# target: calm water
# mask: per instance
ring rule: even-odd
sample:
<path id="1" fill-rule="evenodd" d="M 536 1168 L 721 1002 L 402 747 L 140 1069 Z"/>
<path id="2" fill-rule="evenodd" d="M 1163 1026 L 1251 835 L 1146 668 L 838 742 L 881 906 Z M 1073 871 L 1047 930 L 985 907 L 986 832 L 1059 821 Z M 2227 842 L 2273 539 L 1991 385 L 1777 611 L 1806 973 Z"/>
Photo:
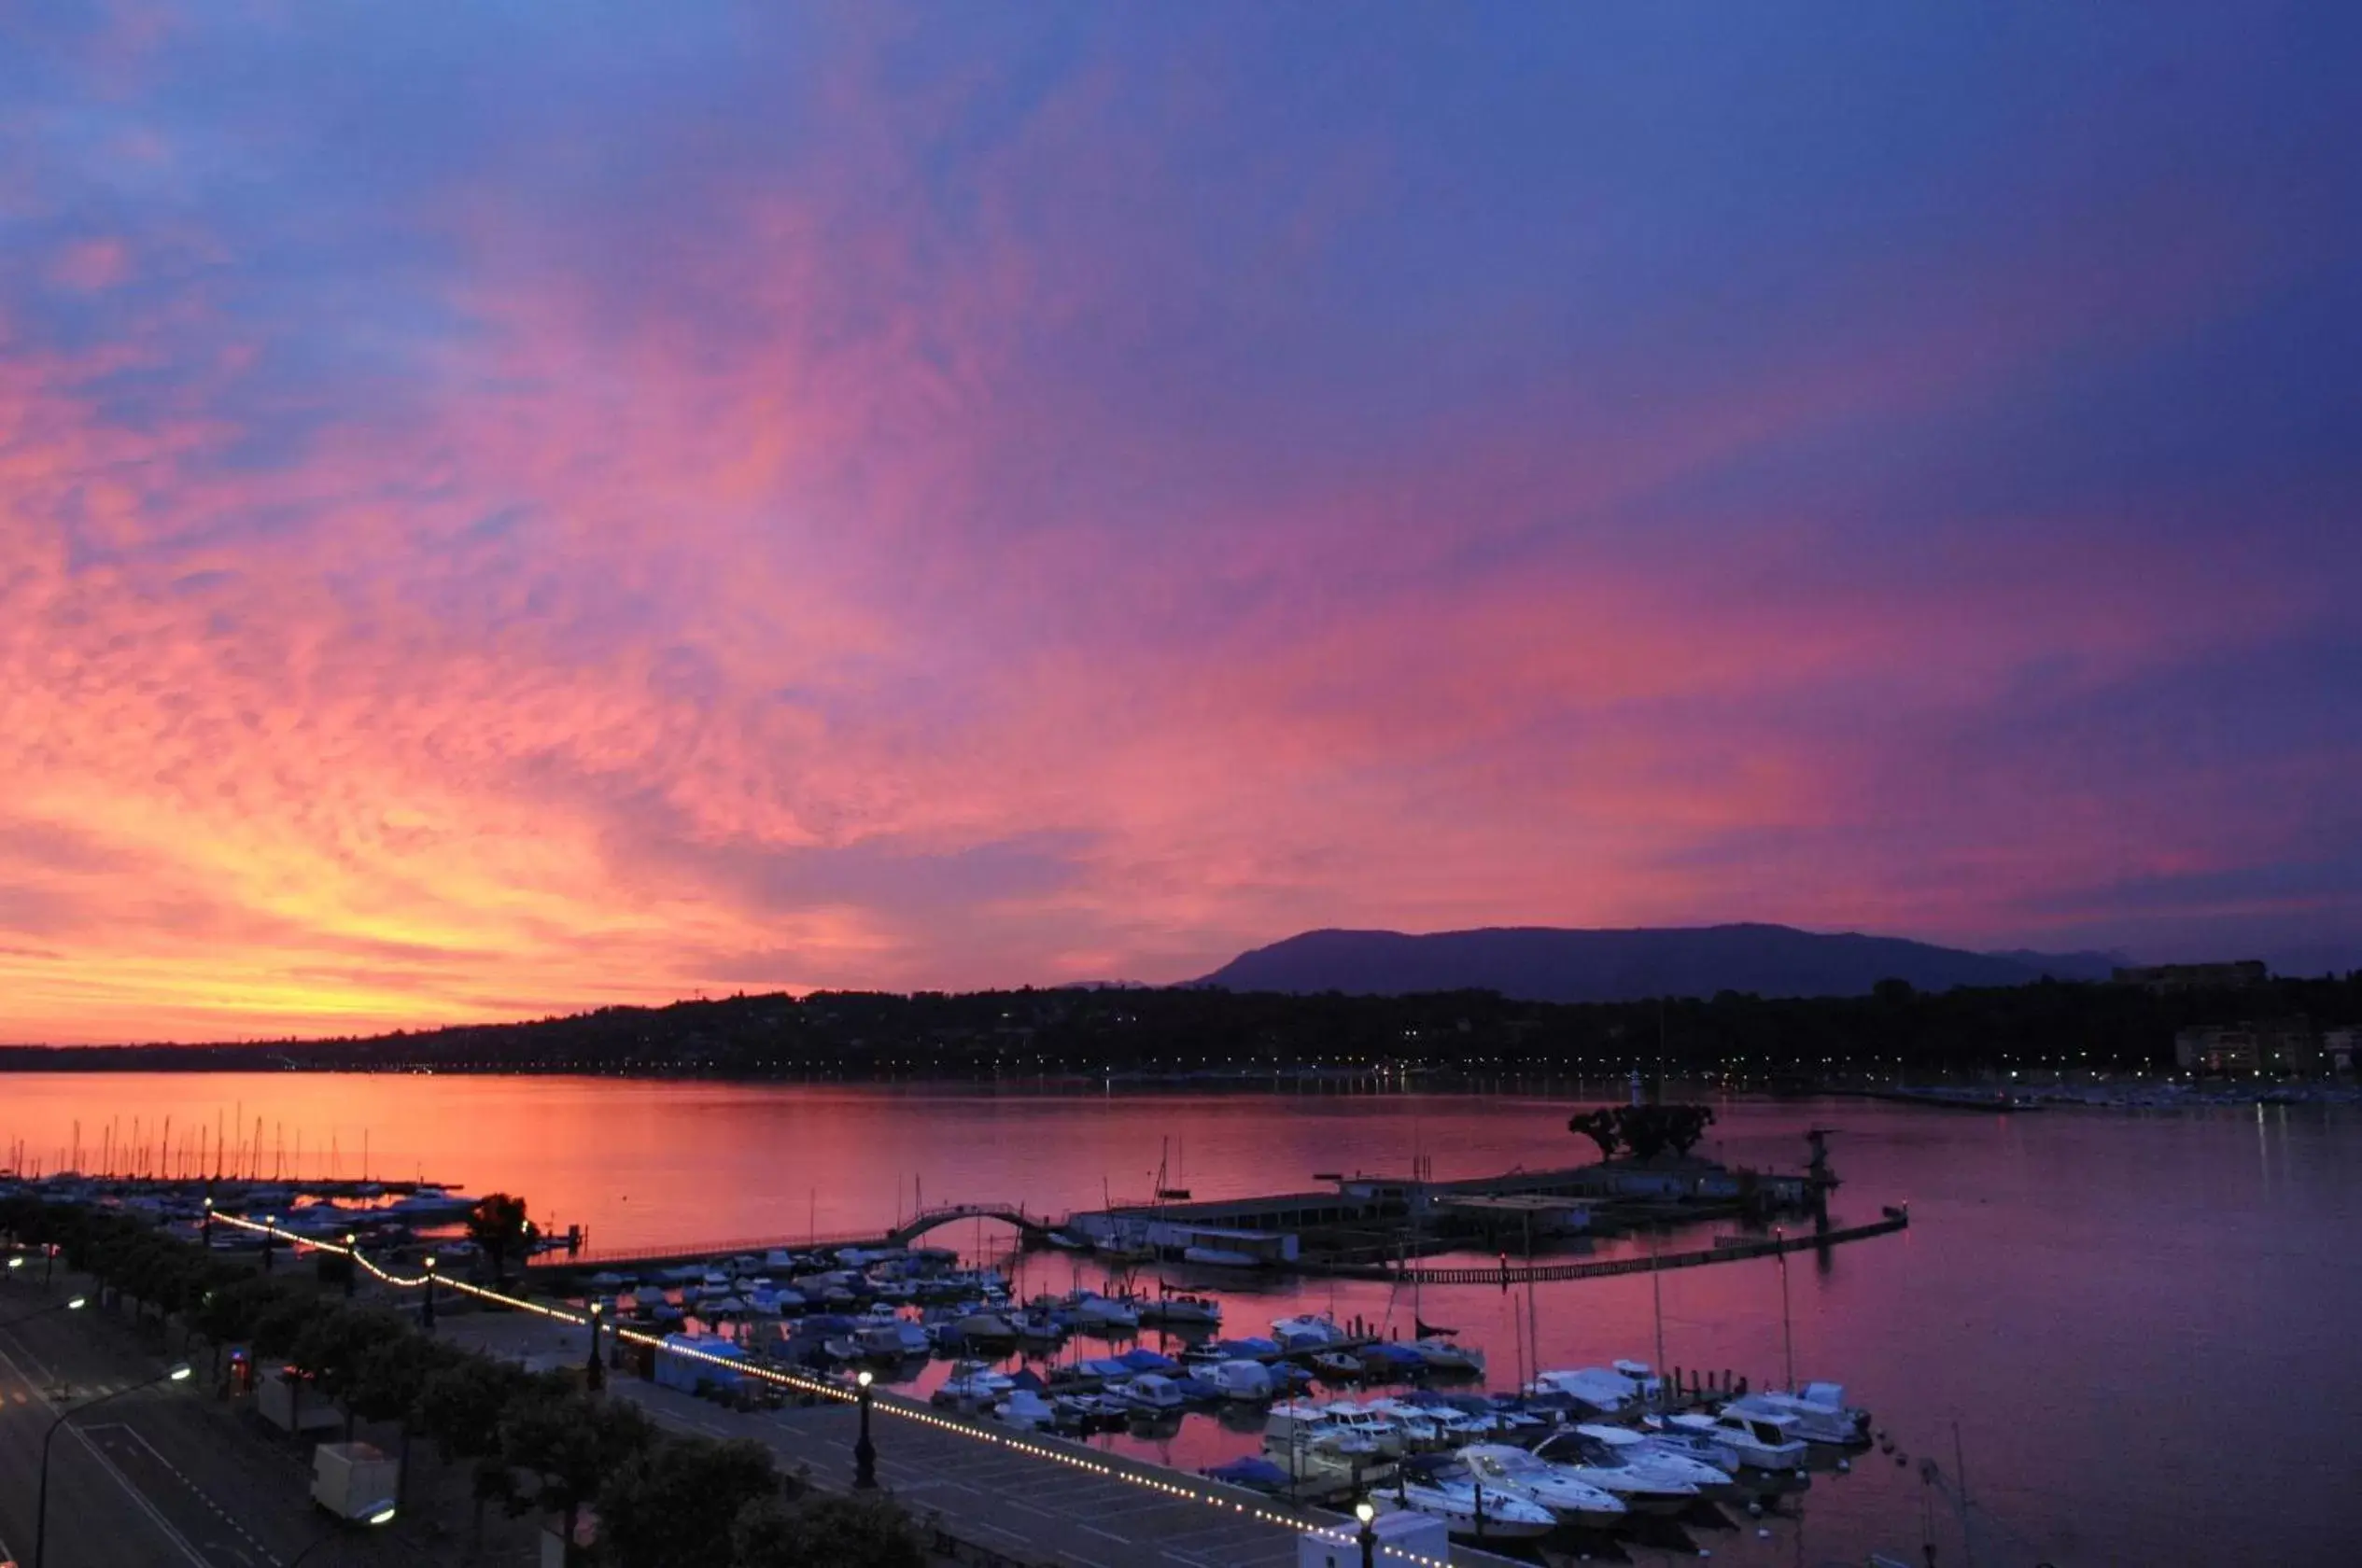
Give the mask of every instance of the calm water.
<path id="1" fill-rule="evenodd" d="M 1719 1561 L 1755 1564 L 1858 1563 L 1872 1547 L 1917 1557 L 1931 1510 L 1916 1472 L 1924 1452 L 1952 1470 L 1955 1422 L 1971 1493 L 1994 1516 L 1976 1542 L 1981 1563 L 2346 1563 L 2362 1552 L 2350 1513 L 2362 1491 L 2362 1119 L 2314 1109 L 2155 1115 L 2060 1112 L 2004 1118 L 1862 1104 L 1728 1102 L 1708 1149 L 1736 1163 L 1798 1165 L 1806 1126 L 1833 1126 L 1842 1219 L 1908 1200 L 1910 1231 L 1789 1264 L 1797 1372 L 1843 1381 L 1913 1463 L 1871 1450 L 1849 1475 L 1820 1477 L 1794 1514 L 1697 1536 Z M 0 1077 L 0 1136 L 52 1168 L 78 1119 L 90 1166 L 108 1124 L 152 1142 L 170 1115 L 176 1148 L 191 1126 L 262 1118 L 265 1166 L 302 1137 L 305 1173 L 357 1174 L 365 1135 L 373 1172 L 523 1192 L 544 1222 L 587 1224 L 595 1246 L 879 1228 L 918 1203 L 996 1198 L 1054 1212 L 1146 1194 L 1161 1152 L 1199 1197 L 1309 1187 L 1315 1170 L 1401 1170 L 1424 1153 L 1441 1177 L 1582 1162 L 1590 1149 L 1563 1131 L 1568 1101 L 1523 1098 L 1360 1097 L 1053 1098 L 542 1079 L 63 1074 Z M 1664 1360 L 1777 1379 L 1782 1360 L 1779 1266 L 1759 1260 L 1661 1275 Z M 1646 1275 L 1540 1286 L 1535 1304 L 1544 1366 L 1655 1358 L 1659 1316 Z M 1515 1380 L 1525 1294 L 1472 1287 L 1427 1292 L 1419 1310 L 1488 1350 L 1496 1387 Z M 1376 1285 L 1311 1282 L 1229 1301 L 1230 1331 L 1250 1333 L 1301 1304 L 1402 1322 L 1410 1308 Z M 1255 1438 L 1196 1417 L 1157 1451 L 1191 1467 L 1252 1449 Z M 1025 1289 L 1065 1289 L 1076 1267 L 1061 1255 L 1026 1262 Z M 1965 1561 L 1951 1505 L 1933 1507 L 1940 1563 Z M 991 1252 L 1006 1235 L 963 1225 L 935 1239 Z"/>

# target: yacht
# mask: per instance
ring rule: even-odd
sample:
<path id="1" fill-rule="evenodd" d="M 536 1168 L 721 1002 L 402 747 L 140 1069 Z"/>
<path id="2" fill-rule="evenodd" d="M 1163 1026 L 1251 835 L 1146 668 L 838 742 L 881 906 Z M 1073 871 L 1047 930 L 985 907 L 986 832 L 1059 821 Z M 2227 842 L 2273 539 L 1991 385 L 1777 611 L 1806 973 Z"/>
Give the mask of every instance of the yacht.
<path id="1" fill-rule="evenodd" d="M 1184 1392 L 1174 1380 L 1160 1373 L 1144 1373 L 1132 1379 L 1123 1392 L 1125 1399 L 1136 1408 L 1158 1412 L 1178 1410 L 1188 1403 Z"/>
<path id="2" fill-rule="evenodd" d="M 1234 1359 L 1219 1362 L 1202 1373 L 1226 1398 L 1253 1402 L 1271 1399 L 1276 1386 L 1269 1368 L 1254 1360 Z"/>
<path id="3" fill-rule="evenodd" d="M 1712 1466 L 1661 1454 L 1638 1455 L 1608 1434 L 1615 1432 L 1638 1444 L 1638 1434 L 1584 1424 L 1547 1438 L 1534 1450 L 1538 1458 L 1569 1469 L 1576 1478 L 1615 1494 L 1632 1512 L 1661 1514 L 1680 1513 L 1704 1495 L 1703 1484 L 1720 1490 L 1728 1480 L 1726 1474 Z"/>
<path id="4" fill-rule="evenodd" d="M 1015 1426 L 1036 1429 L 1052 1425 L 1058 1412 L 1049 1402 L 1031 1389 L 1013 1389 L 1005 1398 L 993 1407 L 994 1416 L 1005 1423 Z"/>
<path id="5" fill-rule="evenodd" d="M 1867 1410 L 1845 1405 L 1843 1385 L 1828 1382 L 1811 1382 L 1796 1392 L 1768 1391 L 1743 1395 L 1724 1407 L 1749 1414 L 1786 1415 L 1794 1418 L 1796 1435 L 1811 1442 L 1846 1446 L 1868 1443 L 1871 1417 Z"/>
<path id="6" fill-rule="evenodd" d="M 1135 1310 L 1137 1322 L 1161 1323 L 1174 1326 L 1209 1327 L 1219 1326 L 1222 1311 L 1218 1303 L 1209 1298 L 1189 1295 L 1165 1295 L 1137 1304 Z"/>
<path id="7" fill-rule="evenodd" d="M 1305 1440 L 1336 1430 L 1327 1406 L 1310 1399 L 1287 1399 L 1273 1405 L 1267 1417 L 1264 1432 L 1265 1442 L 1282 1444 Z"/>
<path id="8" fill-rule="evenodd" d="M 1458 1458 L 1489 1489 L 1501 1491 L 1546 1508 L 1562 1523 L 1585 1526 L 1608 1526 L 1621 1522 L 1629 1510 L 1615 1494 L 1520 1448 L 1485 1443 L 1458 1449 Z"/>
<path id="9" fill-rule="evenodd" d="M 1328 1315 L 1303 1314 L 1272 1321 L 1272 1337 L 1284 1350 L 1290 1351 L 1317 1351 L 1344 1342 L 1351 1337 Z"/>
<path id="10" fill-rule="evenodd" d="M 1452 1537 L 1478 1542 L 1531 1539 L 1546 1535 L 1557 1527 L 1558 1520 L 1549 1508 L 1491 1486 L 1476 1477 L 1468 1466 L 1441 1455 L 1403 1463 L 1393 1494 L 1403 1505 L 1442 1520 Z"/>
<path id="11" fill-rule="evenodd" d="M 1486 1369 L 1483 1351 L 1464 1348 L 1446 1338 L 1427 1337 L 1414 1340 L 1408 1347 L 1419 1356 L 1424 1366 L 1430 1371 L 1481 1375 Z"/>
<path id="12" fill-rule="evenodd" d="M 1687 1413 L 1666 1417 L 1664 1426 L 1669 1435 L 1686 1436 L 1713 1450 L 1716 1463 L 1724 1463 L 1727 1469 L 1746 1466 L 1767 1471 L 1792 1471 L 1804 1466 L 1808 1449 L 1795 1417 L 1765 1411 L 1750 1414 L 1727 1407 L 1716 1415 Z"/>
<path id="13" fill-rule="evenodd" d="M 865 1356 L 895 1358 L 924 1355 L 931 1349 L 924 1329 L 916 1323 L 898 1319 L 893 1321 L 872 1323 L 858 1330 L 855 1338 L 860 1352 Z"/>
<path id="14" fill-rule="evenodd" d="M 1131 1302 L 1083 1291 L 1077 1295 L 1073 1306 L 1074 1314 L 1079 1326 L 1087 1330 L 1127 1329 L 1136 1328 L 1141 1321 L 1139 1309 Z"/>
<path id="15" fill-rule="evenodd" d="M 1539 1372 L 1526 1393 L 1542 1396 L 1561 1395 L 1601 1415 L 1619 1416 L 1638 1408 L 1646 1394 L 1644 1381 L 1615 1368 L 1589 1367 L 1578 1369 Z"/>

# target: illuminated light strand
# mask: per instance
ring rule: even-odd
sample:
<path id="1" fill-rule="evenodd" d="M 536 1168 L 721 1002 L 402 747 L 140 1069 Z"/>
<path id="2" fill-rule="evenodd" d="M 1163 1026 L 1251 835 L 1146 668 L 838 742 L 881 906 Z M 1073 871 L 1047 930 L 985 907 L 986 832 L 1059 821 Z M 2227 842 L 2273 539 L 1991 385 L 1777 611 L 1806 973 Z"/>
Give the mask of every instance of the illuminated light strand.
<path id="1" fill-rule="evenodd" d="M 1149 1490 L 1350 1546 L 1358 1540 L 1353 1533 L 1254 1505 L 1207 1494 L 1197 1487 L 1161 1480 L 1084 1454 L 1031 1442 L 894 1403 L 876 1403 L 872 1407 L 884 1414 Z M 590 1325 L 592 1315 L 573 1313 L 433 1273 L 406 1280 L 375 1264 L 354 1247 L 294 1235 L 270 1224 L 216 1211 L 214 1220 L 286 1240 L 294 1246 L 348 1257 L 385 1284 L 413 1290 L 432 1281 L 481 1300 L 528 1312 L 574 1326 Z M 699 1361 L 779 1386 L 850 1403 L 859 1402 L 859 1394 L 837 1384 L 668 1343 L 663 1337 L 616 1325 L 612 1330 L 616 1338 L 689 1360 Z M 1449 1561 L 1410 1551 L 1390 1544 L 1386 1549 L 1393 1558 L 1425 1568 L 1454 1568 Z"/>

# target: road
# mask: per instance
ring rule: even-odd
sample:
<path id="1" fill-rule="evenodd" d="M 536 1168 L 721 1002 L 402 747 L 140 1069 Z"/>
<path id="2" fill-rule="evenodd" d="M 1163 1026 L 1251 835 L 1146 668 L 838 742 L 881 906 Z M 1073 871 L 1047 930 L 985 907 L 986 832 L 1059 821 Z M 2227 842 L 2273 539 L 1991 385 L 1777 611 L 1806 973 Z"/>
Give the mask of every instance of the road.
<path id="1" fill-rule="evenodd" d="M 42 1442 L 58 1412 L 118 1395 L 66 1425 L 50 1446 L 46 1568 L 280 1568 L 321 1533 L 321 1518 L 310 1507 L 302 1461 L 245 1431 L 193 1383 L 140 1388 L 164 1368 L 161 1358 L 141 1350 L 128 1325 L 74 1314 L 52 1313 L 0 1330 L 0 1559 L 30 1564 Z M 366 1539 L 335 1542 L 307 1558 L 305 1568 L 397 1561 Z M 50 1296 L 21 1286 L 0 1289 L 0 1323 L 63 1295 L 63 1281 Z"/>

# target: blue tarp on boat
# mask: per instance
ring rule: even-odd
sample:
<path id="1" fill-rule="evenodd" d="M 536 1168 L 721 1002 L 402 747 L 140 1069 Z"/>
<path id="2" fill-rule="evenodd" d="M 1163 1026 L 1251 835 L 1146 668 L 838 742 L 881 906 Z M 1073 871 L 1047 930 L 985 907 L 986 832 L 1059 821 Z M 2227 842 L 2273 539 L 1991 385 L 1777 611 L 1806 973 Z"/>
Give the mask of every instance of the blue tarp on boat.
<path id="1" fill-rule="evenodd" d="M 1289 1478 L 1287 1473 L 1270 1462 L 1251 1455 L 1227 1463 L 1210 1467 L 1202 1473 L 1216 1481 L 1259 1490 L 1273 1490 L 1288 1486 Z"/>
<path id="2" fill-rule="evenodd" d="M 1275 1340 L 1262 1337 L 1245 1337 L 1237 1338 L 1219 1340 L 1217 1348 L 1235 1358 L 1258 1358 L 1277 1355 L 1282 1349 Z"/>
<path id="3" fill-rule="evenodd" d="M 1078 1369 L 1087 1375 L 1103 1378 L 1128 1378 L 1135 1370 L 1123 1360 L 1116 1358 L 1094 1358 L 1078 1362 Z"/>
<path id="4" fill-rule="evenodd" d="M 1135 1348 L 1118 1358 L 1125 1368 L 1132 1372 L 1152 1372 L 1168 1373 L 1180 1369 L 1177 1362 L 1145 1348 Z"/>
<path id="5" fill-rule="evenodd" d="M 1374 1362 L 1394 1366 L 1414 1367 L 1424 1365 L 1424 1358 L 1416 1351 L 1405 1346 L 1388 1343 L 1380 1343 L 1369 1347 L 1361 1352 L 1365 1363 Z"/>

